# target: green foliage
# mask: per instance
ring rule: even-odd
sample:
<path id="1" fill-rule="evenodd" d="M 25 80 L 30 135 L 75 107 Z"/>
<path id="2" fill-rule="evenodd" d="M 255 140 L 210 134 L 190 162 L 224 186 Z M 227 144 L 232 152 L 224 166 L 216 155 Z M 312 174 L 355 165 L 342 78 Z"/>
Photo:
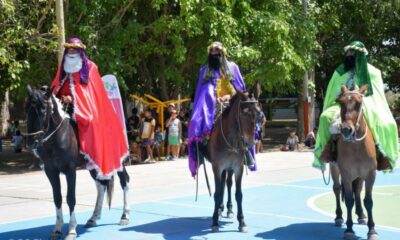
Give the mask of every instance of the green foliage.
<path id="1" fill-rule="evenodd" d="M 101 74 L 115 74 L 126 93 L 150 93 L 164 99 L 177 96 L 179 94 L 190 97 L 196 85 L 200 67 L 207 61 L 206 47 L 214 40 L 222 41 L 228 50 L 229 58 L 238 63 L 248 85 L 260 80 L 266 93 L 280 94 L 297 93 L 304 71 L 316 67 L 316 85 L 313 89 L 319 94 L 326 86 L 331 74 L 343 58 L 343 47 L 351 41 L 357 39 L 365 42 L 370 52 L 369 61 L 381 69 L 385 80 L 392 87 L 399 87 L 398 78 L 392 77 L 399 73 L 400 59 L 400 40 L 399 10 L 397 1 L 373 1 L 309 0 L 307 17 L 303 11 L 302 1 L 298 0 L 152 0 L 69 0 L 65 2 L 65 14 L 67 37 L 77 36 L 83 40 L 88 47 L 87 52 L 89 57 L 98 64 Z M 57 66 L 57 34 L 54 4 L 54 0 L 0 0 L 0 92 L 10 89 L 18 95 L 23 96 L 23 87 L 26 83 L 37 84 L 49 84 L 55 75 Z"/>

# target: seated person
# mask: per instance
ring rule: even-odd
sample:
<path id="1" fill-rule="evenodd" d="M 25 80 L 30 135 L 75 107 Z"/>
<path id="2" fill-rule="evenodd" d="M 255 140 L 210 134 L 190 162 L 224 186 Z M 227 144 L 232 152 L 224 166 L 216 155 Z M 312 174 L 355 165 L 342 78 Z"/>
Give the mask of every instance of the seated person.
<path id="1" fill-rule="evenodd" d="M 299 139 L 297 135 L 296 134 L 296 130 L 291 130 L 289 133 L 289 137 L 287 138 L 286 145 L 281 148 L 282 151 L 290 151 L 299 150 Z"/>
<path id="2" fill-rule="evenodd" d="M 20 130 L 17 130 L 15 135 L 12 137 L 12 141 L 14 144 L 14 152 L 16 153 L 20 153 L 22 152 L 23 136 L 21 134 Z"/>

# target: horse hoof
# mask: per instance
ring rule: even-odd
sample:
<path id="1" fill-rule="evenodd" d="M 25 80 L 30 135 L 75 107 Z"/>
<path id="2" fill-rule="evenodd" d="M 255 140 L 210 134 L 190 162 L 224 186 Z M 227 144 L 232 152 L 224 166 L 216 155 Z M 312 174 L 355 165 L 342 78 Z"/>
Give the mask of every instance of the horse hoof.
<path id="1" fill-rule="evenodd" d="M 344 221 L 342 218 L 337 218 L 339 219 L 335 219 L 335 226 L 340 227 L 343 225 Z"/>
<path id="2" fill-rule="evenodd" d="M 358 221 L 359 224 L 362 225 L 366 225 L 367 223 L 367 219 L 365 218 L 359 218 Z"/>
<path id="3" fill-rule="evenodd" d="M 51 240 L 59 240 L 61 237 L 62 233 L 59 231 L 55 231 L 53 232 L 52 232 L 51 236 L 48 238 Z"/>
<path id="4" fill-rule="evenodd" d="M 122 218 L 120 221 L 119 225 L 121 226 L 125 226 L 129 224 L 129 219 L 125 218 Z"/>
<path id="5" fill-rule="evenodd" d="M 211 231 L 214 232 L 214 233 L 219 231 L 219 226 L 211 226 Z"/>
<path id="6" fill-rule="evenodd" d="M 354 232 L 345 232 L 344 235 L 344 239 L 347 240 L 352 240 L 356 239 L 356 236 Z"/>
<path id="7" fill-rule="evenodd" d="M 378 234 L 374 233 L 375 234 L 368 234 L 368 240 L 379 240 L 379 238 Z"/>
<path id="8" fill-rule="evenodd" d="M 65 238 L 64 240 L 76 240 L 77 234 L 75 233 L 69 233 Z"/>
<path id="9" fill-rule="evenodd" d="M 85 228 L 90 228 L 96 226 L 96 221 L 90 219 L 90 221 L 89 219 L 85 225 Z"/>
<path id="10" fill-rule="evenodd" d="M 243 233 L 247 233 L 248 231 L 247 226 L 240 226 L 239 228 L 239 232 Z"/>
<path id="11" fill-rule="evenodd" d="M 227 218 L 231 219 L 234 218 L 234 213 L 232 212 L 228 212 L 227 214 Z"/>

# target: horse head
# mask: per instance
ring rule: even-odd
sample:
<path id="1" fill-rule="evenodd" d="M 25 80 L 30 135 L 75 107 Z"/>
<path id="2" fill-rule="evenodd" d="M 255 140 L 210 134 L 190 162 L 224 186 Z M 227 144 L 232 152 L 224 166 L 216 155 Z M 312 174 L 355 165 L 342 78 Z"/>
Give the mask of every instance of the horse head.
<path id="1" fill-rule="evenodd" d="M 28 84 L 26 88 L 27 95 L 25 107 L 25 111 L 27 120 L 27 135 L 26 133 L 28 147 L 31 148 L 36 140 L 37 140 L 38 136 L 42 135 L 45 128 L 46 123 L 46 119 L 48 119 L 48 112 L 49 100 L 52 95 L 52 90 L 46 86 L 44 86 L 39 89 L 34 89 Z"/>
<path id="2" fill-rule="evenodd" d="M 359 128 L 362 115 L 362 109 L 363 97 L 368 88 L 368 85 L 363 85 L 360 89 L 349 91 L 345 85 L 342 85 L 341 92 L 336 101 L 340 104 L 341 128 L 341 133 L 345 141 L 353 141 L 355 138 L 356 132 Z"/>
<path id="3" fill-rule="evenodd" d="M 232 105 L 236 105 L 238 110 L 237 115 L 238 120 L 239 130 L 242 136 L 244 143 L 247 147 L 255 145 L 254 133 L 258 116 L 261 109 L 260 110 L 258 99 L 261 93 L 261 84 L 257 81 L 251 94 L 250 93 L 236 89 L 236 102 Z"/>

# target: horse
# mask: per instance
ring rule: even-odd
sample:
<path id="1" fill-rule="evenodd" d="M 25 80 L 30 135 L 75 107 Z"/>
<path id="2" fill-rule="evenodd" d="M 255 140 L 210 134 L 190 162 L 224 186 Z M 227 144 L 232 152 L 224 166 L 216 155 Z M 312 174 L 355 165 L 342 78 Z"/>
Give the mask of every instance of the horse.
<path id="1" fill-rule="evenodd" d="M 335 212 L 336 216 L 334 222 L 337 227 L 341 227 L 344 222 L 343 217 L 343 213 L 340 202 L 341 198 L 341 192 L 343 189 L 340 180 L 340 172 L 339 168 L 336 163 L 330 162 L 330 173 L 332 177 L 333 183 L 333 191 L 335 196 L 336 204 L 336 210 Z M 355 212 L 358 217 L 358 223 L 364 226 L 367 222 L 367 219 L 364 213 L 361 201 L 361 195 L 362 187 L 364 183 L 361 179 L 357 178 L 357 179 L 353 181 L 352 186 L 355 202 Z M 342 194 L 342 199 L 344 199 L 344 194 Z"/>
<path id="2" fill-rule="evenodd" d="M 229 106 L 216 121 L 212 131 L 210 140 L 207 145 L 206 158 L 211 162 L 213 171 L 215 184 L 214 203 L 215 203 L 211 229 L 216 233 L 219 229 L 219 218 L 224 209 L 223 201 L 225 185 L 226 183 L 228 190 L 228 196 L 227 207 L 228 217 L 233 217 L 231 197 L 231 188 L 233 184 L 233 175 L 235 175 L 236 192 L 235 196 L 238 208 L 237 219 L 239 222 L 239 232 L 247 232 L 247 227 L 244 220 L 242 205 L 242 178 L 245 166 L 244 159 L 246 151 L 255 144 L 254 135 L 258 113 L 261 111 L 258 105 L 258 98 L 261 92 L 261 88 L 258 81 L 254 88 L 253 95 L 236 89 L 236 94 L 231 98 Z"/>
<path id="3" fill-rule="evenodd" d="M 75 194 L 76 180 L 76 168 L 85 164 L 85 160 L 79 151 L 79 146 L 77 129 L 77 125 L 63 109 L 61 102 L 52 94 L 52 89 L 45 86 L 38 90 L 28 85 L 26 86 L 27 95 L 25 107 L 25 111 L 27 118 L 27 145 L 34 155 L 42 160 L 44 164 L 44 171 L 51 184 L 53 193 L 53 198 L 56 209 L 56 223 L 54 229 L 51 234 L 50 239 L 59 239 L 62 235 L 63 218 L 62 209 L 62 198 L 60 180 L 60 173 L 65 174 L 67 182 L 67 203 L 69 207 L 70 214 L 69 229 L 65 239 L 70 240 L 76 239 L 77 233 L 76 231 L 77 223 L 74 210 L 76 202 Z M 97 196 L 96 205 L 93 214 L 84 227 L 92 227 L 96 225 L 96 220 L 100 219 L 104 196 L 107 191 L 108 203 L 110 207 L 113 193 L 113 177 L 109 180 L 97 180 L 97 174 L 95 170 L 91 170 L 90 175 L 95 180 L 97 191 Z M 124 195 L 124 205 L 123 212 L 119 225 L 127 225 L 129 221 L 128 188 L 129 176 L 124 166 L 121 172 L 117 172 Z"/>
<path id="4" fill-rule="evenodd" d="M 361 191 L 362 184 L 365 182 L 365 192 L 364 205 L 367 211 L 368 219 L 367 225 L 369 229 L 368 234 L 368 240 L 376 240 L 380 238 L 375 230 L 375 225 L 372 212 L 373 205 L 372 192 L 376 176 L 377 164 L 377 154 L 373 137 L 364 116 L 363 103 L 363 95 L 368 88 L 368 84 L 363 86 L 357 90 L 350 91 L 343 85 L 341 89 L 341 93 L 337 99 L 340 106 L 341 127 L 340 134 L 337 144 L 338 157 L 337 158 L 337 165 L 341 175 L 341 179 L 347 211 L 347 220 L 346 222 L 347 228 L 344 233 L 345 239 L 354 239 L 355 235 L 353 228 L 352 211 L 355 201 L 353 188 L 356 188 L 356 192 Z"/>

